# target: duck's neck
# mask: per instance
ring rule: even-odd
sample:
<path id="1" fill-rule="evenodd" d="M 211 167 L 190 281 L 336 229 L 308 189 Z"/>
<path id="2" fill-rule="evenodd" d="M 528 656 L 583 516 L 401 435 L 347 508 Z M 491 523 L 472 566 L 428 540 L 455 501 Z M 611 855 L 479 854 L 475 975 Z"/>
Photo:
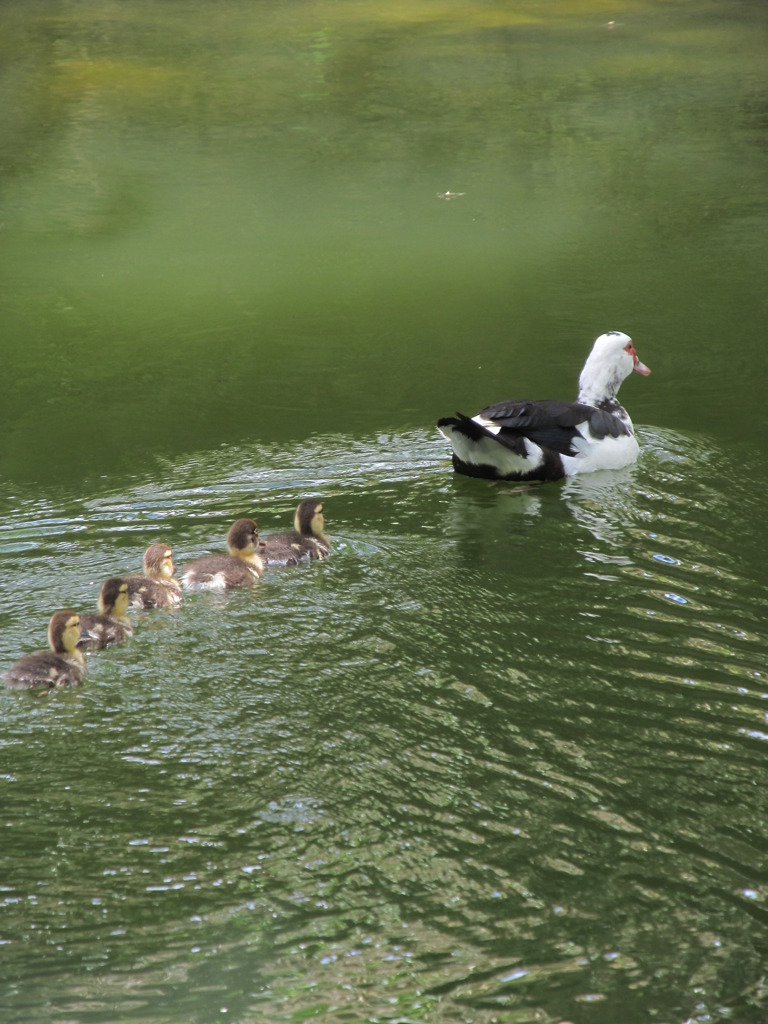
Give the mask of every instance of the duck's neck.
<path id="1" fill-rule="evenodd" d="M 578 399 L 580 403 L 598 407 L 615 400 L 623 379 L 618 373 L 616 368 L 599 363 L 593 363 L 588 359 L 579 378 L 579 388 Z"/>

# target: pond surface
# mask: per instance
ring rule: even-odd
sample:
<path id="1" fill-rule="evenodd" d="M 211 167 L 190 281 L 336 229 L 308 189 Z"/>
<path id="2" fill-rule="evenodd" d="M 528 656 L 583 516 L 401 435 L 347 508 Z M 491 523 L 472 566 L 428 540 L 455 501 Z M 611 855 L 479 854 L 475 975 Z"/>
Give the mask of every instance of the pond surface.
<path id="1" fill-rule="evenodd" d="M 56 607 L 92 608 L 105 577 L 138 569 L 149 542 L 169 542 L 179 565 L 222 545 L 232 520 L 251 514 L 265 533 L 287 528 L 300 498 L 322 497 L 334 551 L 326 562 L 267 573 L 248 593 L 189 595 L 178 611 L 138 613 L 132 642 L 91 656 L 82 689 L 45 696 L 0 694 L 0 1009 L 6 1022 L 357 1021 L 544 1024 L 763 1024 L 768 1014 L 768 569 L 762 526 L 768 501 L 765 346 L 768 239 L 768 85 L 765 4 L 549 2 L 42 3 L 0 8 L 0 249 L 0 664 L 44 646 L 47 618 Z M 627 380 L 620 394 L 636 424 L 642 455 L 635 467 L 531 489 L 455 477 L 435 419 L 509 397 L 570 397 L 594 336 L 609 328 L 627 331 L 653 375 Z"/>

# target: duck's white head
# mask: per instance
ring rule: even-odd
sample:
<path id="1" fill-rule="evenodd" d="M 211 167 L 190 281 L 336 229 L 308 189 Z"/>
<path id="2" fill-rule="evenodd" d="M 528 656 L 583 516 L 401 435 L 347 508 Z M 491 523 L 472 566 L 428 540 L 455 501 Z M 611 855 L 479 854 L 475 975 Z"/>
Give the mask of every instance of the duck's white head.
<path id="1" fill-rule="evenodd" d="M 651 370 L 639 360 L 631 338 L 620 331 L 610 331 L 598 337 L 580 375 L 579 382 L 579 401 L 593 405 L 615 398 L 621 384 L 627 376 L 634 371 L 644 375 L 650 374 Z"/>

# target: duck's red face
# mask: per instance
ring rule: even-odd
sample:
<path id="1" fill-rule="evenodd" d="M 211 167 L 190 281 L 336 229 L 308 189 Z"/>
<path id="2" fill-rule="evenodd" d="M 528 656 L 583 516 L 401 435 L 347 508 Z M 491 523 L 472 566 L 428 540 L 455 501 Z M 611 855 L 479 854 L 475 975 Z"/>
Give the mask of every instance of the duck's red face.
<path id="1" fill-rule="evenodd" d="M 633 358 L 633 371 L 645 375 L 649 375 L 651 372 L 649 368 L 639 360 L 637 353 L 631 340 L 624 346 L 624 350 Z"/>

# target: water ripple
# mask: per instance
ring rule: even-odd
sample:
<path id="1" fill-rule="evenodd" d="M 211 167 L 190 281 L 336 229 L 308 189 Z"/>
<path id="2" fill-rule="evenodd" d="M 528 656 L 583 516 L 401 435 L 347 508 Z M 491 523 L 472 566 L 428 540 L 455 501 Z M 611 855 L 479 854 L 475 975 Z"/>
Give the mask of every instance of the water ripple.
<path id="1" fill-rule="evenodd" d="M 701 972 L 753 955 L 749 928 L 766 924 L 768 834 L 755 811 L 768 741 L 766 601 L 761 543 L 750 527 L 765 496 L 753 482 L 747 487 L 706 439 L 646 431 L 640 464 L 626 471 L 531 490 L 453 477 L 442 442 L 425 433 L 354 440 L 324 436 L 287 451 L 265 446 L 228 448 L 164 467 L 162 478 L 82 500 L 65 494 L 9 501 L 0 538 L 7 578 L 1 651 L 4 663 L 42 642 L 47 611 L 52 604 L 92 605 L 100 578 L 139 565 L 144 544 L 162 536 L 180 560 L 222 544 L 227 525 L 238 514 L 255 514 L 264 533 L 288 525 L 298 498 L 314 493 L 324 498 L 335 551 L 324 563 L 268 573 L 257 587 L 229 595 L 192 595 L 173 613 L 142 613 L 133 643 L 89 657 L 89 677 L 81 691 L 44 700 L 6 697 L 1 743 L 7 761 L 4 906 L 7 969 L 62 991 L 55 966 L 30 966 L 29 948 L 65 934 L 71 963 L 99 974 L 105 1007 L 135 977 L 134 1020 L 147 1020 L 141 992 L 159 991 L 178 1015 L 209 990 L 228 1006 L 221 970 L 241 978 L 243 1020 L 265 1001 L 275 1021 L 317 1009 L 317 991 L 392 991 L 416 1017 L 437 1008 L 451 1021 L 466 1002 L 479 1022 L 527 1005 L 533 1013 L 556 990 L 570 1007 L 616 1000 L 616 992 L 649 984 L 671 962 L 676 986 Z M 69 1016 L 83 994 L 69 970 Z M 369 1019 L 392 1013 L 371 996 Z M 35 930 L 21 911 L 33 900 Z"/>

